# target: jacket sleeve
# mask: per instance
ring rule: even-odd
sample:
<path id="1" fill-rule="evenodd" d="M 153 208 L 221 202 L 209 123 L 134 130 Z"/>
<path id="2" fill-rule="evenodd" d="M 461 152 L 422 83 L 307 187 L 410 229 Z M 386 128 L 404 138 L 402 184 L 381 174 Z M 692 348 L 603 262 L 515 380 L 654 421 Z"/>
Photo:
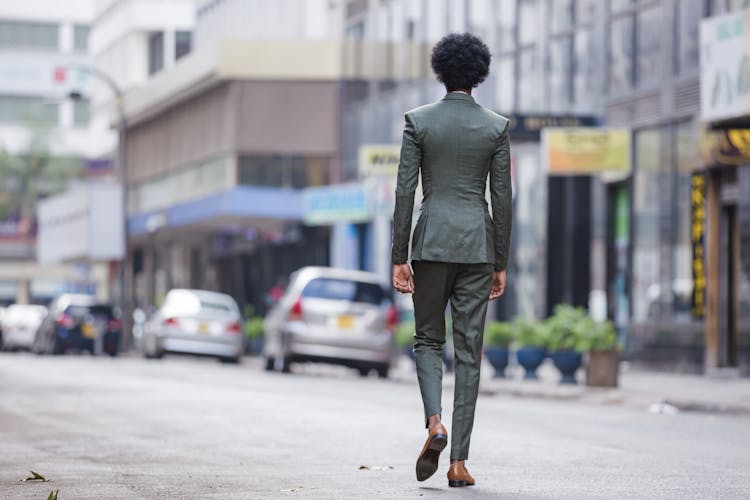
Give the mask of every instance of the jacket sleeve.
<path id="1" fill-rule="evenodd" d="M 406 121 L 404 129 L 398 169 L 395 197 L 395 207 L 393 221 L 392 264 L 405 264 L 408 259 L 408 249 L 411 230 L 415 191 L 417 186 L 422 154 L 415 123 L 408 113 L 404 116 Z"/>
<path id="2" fill-rule="evenodd" d="M 492 158 L 490 169 L 490 188 L 492 211 L 494 226 L 494 251 L 495 255 L 494 266 L 495 271 L 501 271 L 506 269 L 508 259 L 512 220 L 512 193 L 510 169 L 510 151 L 509 138 L 506 125 L 499 139 L 498 146 Z"/>

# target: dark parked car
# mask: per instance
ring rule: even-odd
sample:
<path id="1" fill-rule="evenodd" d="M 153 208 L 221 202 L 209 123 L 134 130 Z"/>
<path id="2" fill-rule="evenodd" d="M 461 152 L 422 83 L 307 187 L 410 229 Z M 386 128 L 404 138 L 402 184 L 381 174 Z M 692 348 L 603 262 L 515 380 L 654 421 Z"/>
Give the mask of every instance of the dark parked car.
<path id="1" fill-rule="evenodd" d="M 118 353 L 121 333 L 121 323 L 118 312 L 109 304 L 98 302 L 95 297 L 87 295 L 69 294 L 64 294 L 54 300 L 49 308 L 49 313 L 38 329 L 33 347 L 33 352 L 52 354 L 63 354 L 67 351 L 88 351 L 93 354 L 97 352 L 97 342 L 101 342 L 101 351 L 115 357 Z"/>

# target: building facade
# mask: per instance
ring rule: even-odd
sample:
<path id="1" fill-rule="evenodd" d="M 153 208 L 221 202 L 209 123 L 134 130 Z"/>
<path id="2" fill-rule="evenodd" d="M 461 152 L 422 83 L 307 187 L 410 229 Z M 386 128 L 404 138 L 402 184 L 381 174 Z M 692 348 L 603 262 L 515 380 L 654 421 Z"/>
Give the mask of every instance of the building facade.
<path id="1" fill-rule="evenodd" d="M 693 172 L 703 167 L 699 148 L 706 126 L 700 115 L 699 30 L 701 19 L 743 9 L 748 2 L 740 0 L 651 0 L 533 0 L 346 1 L 344 34 L 383 56 L 374 58 L 372 77 L 349 84 L 344 99 L 344 140 L 342 146 L 342 171 L 349 179 L 358 177 L 358 148 L 364 144 L 398 144 L 405 110 L 440 98 L 444 92 L 429 70 L 429 49 L 444 33 L 469 31 L 483 38 L 494 55 L 490 77 L 476 90 L 475 97 L 482 104 L 515 120 L 513 129 L 514 233 L 508 293 L 495 312 L 501 318 L 523 313 L 544 317 L 557 302 L 567 302 L 602 310 L 617 323 L 629 359 L 690 370 L 743 365 L 747 350 L 747 332 L 739 334 L 733 363 L 717 362 L 703 316 L 695 313 L 693 222 L 691 200 Z M 611 176 L 599 175 L 562 178 L 547 176 L 540 139 L 527 131 L 526 124 L 560 126 L 570 119 L 577 125 L 626 127 L 632 131 L 632 172 L 628 175 Z M 398 46 L 414 41 L 416 49 L 404 57 Z M 404 79 L 401 64 L 417 70 Z M 710 295 L 721 302 L 727 294 L 716 290 Z"/>
<path id="2" fill-rule="evenodd" d="M 70 179 L 111 175 L 111 163 L 99 160 L 97 144 L 107 139 L 107 131 L 92 124 L 89 99 L 69 99 L 71 93 L 87 93 L 91 86 L 90 76 L 84 68 L 89 65 L 88 40 L 94 9 L 93 1 L 61 2 L 50 0 L 33 0 L 25 2 L 0 2 L 0 156 L 1 197 L 0 234 L 0 303 L 21 302 L 44 303 L 61 291 L 83 291 L 107 294 L 108 269 L 106 265 L 89 263 L 38 265 L 36 261 L 37 238 L 36 200 L 63 190 Z"/>

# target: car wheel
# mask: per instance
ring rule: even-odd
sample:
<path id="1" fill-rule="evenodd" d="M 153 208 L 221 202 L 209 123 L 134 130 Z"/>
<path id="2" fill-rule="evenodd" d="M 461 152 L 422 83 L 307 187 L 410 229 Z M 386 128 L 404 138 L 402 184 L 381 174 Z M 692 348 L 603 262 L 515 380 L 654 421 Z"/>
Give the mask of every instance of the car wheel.
<path id="1" fill-rule="evenodd" d="M 363 367 L 359 367 L 358 370 L 360 376 L 362 377 L 366 377 L 369 375 L 370 369 L 370 368 Z"/>
<path id="2" fill-rule="evenodd" d="M 379 378 L 383 379 L 388 378 L 389 370 L 389 366 L 387 365 L 383 365 L 385 366 L 378 367 L 377 372 Z"/>
<path id="3" fill-rule="evenodd" d="M 275 367 L 275 358 L 273 357 L 267 356 L 265 359 L 265 370 L 268 371 L 273 371 Z"/>
<path id="4" fill-rule="evenodd" d="M 282 361 L 281 372 L 286 374 L 291 373 L 291 362 L 288 356 L 283 356 Z"/>
<path id="5" fill-rule="evenodd" d="M 240 362 L 240 358 L 238 357 L 219 357 L 220 361 L 224 364 L 239 364 Z"/>

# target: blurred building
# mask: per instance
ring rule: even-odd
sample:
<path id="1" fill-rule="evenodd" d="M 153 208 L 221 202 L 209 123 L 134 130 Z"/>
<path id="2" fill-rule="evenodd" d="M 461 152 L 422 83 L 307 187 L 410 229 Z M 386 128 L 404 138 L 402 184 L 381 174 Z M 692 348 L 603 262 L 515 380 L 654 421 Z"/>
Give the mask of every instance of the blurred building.
<path id="1" fill-rule="evenodd" d="M 88 39 L 93 10 L 93 1 L 62 2 L 51 0 L 29 0 L 22 2 L 0 1 L 0 149 L 3 153 L 0 162 L 1 201 L 4 213 L 0 222 L 0 303 L 17 302 L 46 302 L 55 294 L 64 291 L 106 292 L 107 266 L 84 262 L 41 266 L 36 263 L 36 200 L 64 189 L 69 179 L 107 176 L 111 171 L 111 162 L 99 161 L 97 144 L 106 138 L 106 131 L 92 125 L 89 100 L 74 100 L 67 98 L 72 91 L 88 91 L 92 80 L 82 68 L 89 64 Z"/>
<path id="2" fill-rule="evenodd" d="M 145 84 L 124 93 L 123 107 L 127 121 L 125 148 L 127 193 L 129 294 L 136 305 L 146 308 L 158 303 L 170 288 L 189 287 L 218 290 L 232 294 L 241 305 L 250 304 L 262 312 L 266 307 L 266 293 L 273 285 L 304 264 L 328 264 L 328 229 L 303 226 L 302 188 L 329 184 L 337 179 L 339 142 L 340 47 L 327 30 L 337 24 L 336 5 L 329 2 L 249 2 L 236 0 L 198 2 L 193 51 L 170 67 L 153 74 Z"/>
<path id="3" fill-rule="evenodd" d="M 739 273 L 740 262 L 707 251 L 708 291 L 701 277 L 696 280 L 696 259 L 692 235 L 696 222 L 692 205 L 694 172 L 705 167 L 699 146 L 704 141 L 706 125 L 700 115 L 699 26 L 701 19 L 747 8 L 748 1 L 513 0 L 345 1 L 344 36 L 361 42 L 361 57 L 370 70 L 370 78 L 346 82 L 343 100 L 342 173 L 345 179 L 360 179 L 362 145 L 399 145 L 404 110 L 442 97 L 444 90 L 429 71 L 429 49 L 438 39 L 449 32 L 468 31 L 483 37 L 494 55 L 491 76 L 474 92 L 478 102 L 513 119 L 514 235 L 508 292 L 495 311 L 499 318 L 521 313 L 545 316 L 556 303 L 567 302 L 589 307 L 616 320 L 630 359 L 692 370 L 736 365 L 750 370 L 750 323 L 744 316 L 748 294 L 747 271 Z M 632 133 L 632 173 L 625 175 L 548 176 L 539 128 L 570 125 L 627 127 Z M 739 170 L 713 169 L 708 181 L 725 185 L 725 200 L 750 198 Z M 741 311 L 710 327 L 695 305 L 705 294 L 715 316 L 724 317 L 723 310 Z M 743 218 L 728 209 L 723 228 L 736 227 Z M 731 231 L 723 229 L 716 245 L 733 249 Z"/>

